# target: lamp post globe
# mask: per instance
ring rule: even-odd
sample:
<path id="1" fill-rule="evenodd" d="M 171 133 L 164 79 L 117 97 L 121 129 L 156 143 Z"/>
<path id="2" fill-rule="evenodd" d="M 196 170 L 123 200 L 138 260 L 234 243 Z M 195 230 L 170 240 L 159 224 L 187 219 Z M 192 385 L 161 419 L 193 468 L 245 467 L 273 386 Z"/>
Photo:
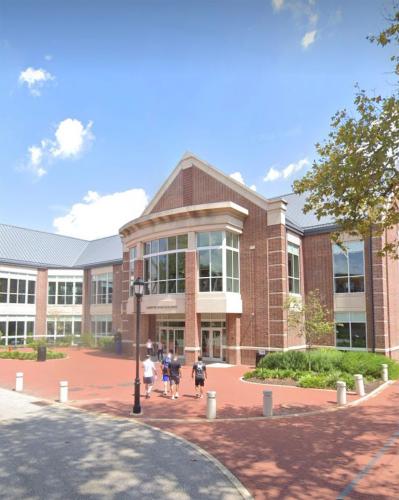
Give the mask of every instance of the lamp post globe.
<path id="1" fill-rule="evenodd" d="M 140 277 L 135 280 L 132 279 L 130 284 L 131 286 L 131 293 L 135 295 L 136 299 L 136 366 L 136 372 L 134 388 L 134 399 L 133 414 L 137 415 L 141 414 L 140 393 L 140 379 L 139 375 L 140 353 L 140 333 L 141 311 L 141 302 L 144 291 L 144 281 Z"/>

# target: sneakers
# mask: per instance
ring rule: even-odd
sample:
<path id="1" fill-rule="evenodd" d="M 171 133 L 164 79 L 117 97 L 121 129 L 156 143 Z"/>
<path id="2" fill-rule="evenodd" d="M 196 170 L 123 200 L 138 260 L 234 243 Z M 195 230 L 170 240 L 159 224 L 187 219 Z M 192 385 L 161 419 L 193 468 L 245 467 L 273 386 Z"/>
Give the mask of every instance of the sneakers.
<path id="1" fill-rule="evenodd" d="M 179 394 L 177 392 L 175 395 L 176 399 L 179 398 Z"/>
<path id="2" fill-rule="evenodd" d="M 172 396 L 171 399 L 174 400 L 175 400 L 175 396 Z"/>
<path id="3" fill-rule="evenodd" d="M 203 398 L 203 394 L 202 394 L 198 397 Z"/>

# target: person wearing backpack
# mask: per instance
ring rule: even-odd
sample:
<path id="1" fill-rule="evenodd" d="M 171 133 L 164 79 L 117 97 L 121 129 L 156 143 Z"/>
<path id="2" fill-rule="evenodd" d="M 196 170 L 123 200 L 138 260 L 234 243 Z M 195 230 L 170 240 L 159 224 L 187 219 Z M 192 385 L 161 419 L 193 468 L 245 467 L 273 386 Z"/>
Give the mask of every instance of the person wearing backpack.
<path id="1" fill-rule="evenodd" d="M 164 359 L 163 358 L 161 365 L 162 381 L 164 385 L 164 390 L 162 395 L 167 396 L 170 389 L 170 382 L 169 367 L 171 363 L 173 354 L 170 350 L 168 354 Z"/>
<path id="2" fill-rule="evenodd" d="M 195 378 L 195 382 L 196 398 L 203 398 L 203 391 L 205 380 L 207 377 L 206 367 L 202 360 L 200 355 L 197 362 L 193 365 L 192 372 L 192 378 L 196 377 Z"/>

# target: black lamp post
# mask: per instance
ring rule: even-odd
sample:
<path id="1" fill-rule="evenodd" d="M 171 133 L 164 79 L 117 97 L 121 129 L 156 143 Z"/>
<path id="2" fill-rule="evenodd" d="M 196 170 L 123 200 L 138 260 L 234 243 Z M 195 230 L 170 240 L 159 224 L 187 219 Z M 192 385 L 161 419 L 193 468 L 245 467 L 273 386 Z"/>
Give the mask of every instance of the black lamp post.
<path id="1" fill-rule="evenodd" d="M 144 288 L 144 281 L 139 277 L 133 283 L 133 279 L 131 282 L 131 287 L 132 291 L 136 297 L 136 375 L 134 387 L 134 399 L 133 414 L 141 414 L 140 395 L 140 381 L 139 374 L 140 352 L 140 331 L 141 309 L 141 302 L 143 294 Z"/>

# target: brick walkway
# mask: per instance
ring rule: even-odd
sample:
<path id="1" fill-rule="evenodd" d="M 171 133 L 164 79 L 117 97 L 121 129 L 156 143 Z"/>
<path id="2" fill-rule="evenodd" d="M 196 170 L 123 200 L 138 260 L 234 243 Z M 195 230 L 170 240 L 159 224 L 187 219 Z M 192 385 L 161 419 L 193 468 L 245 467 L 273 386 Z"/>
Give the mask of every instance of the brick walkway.
<path id="1" fill-rule="evenodd" d="M 308 416 L 275 419 L 218 421 L 210 423 L 197 420 L 205 415 L 205 400 L 195 400 L 189 368 L 185 367 L 180 400 L 173 401 L 156 392 L 150 400 L 143 400 L 144 420 L 151 419 L 152 425 L 179 435 L 203 447 L 229 468 L 258 499 L 306 498 L 333 499 L 342 494 L 344 498 L 375 499 L 399 498 L 399 383 L 394 384 L 377 396 L 355 407 Z M 100 354 L 94 351 L 69 351 L 70 358 L 42 363 L 0 359 L 0 387 L 13 388 L 16 370 L 25 373 L 25 392 L 44 398 L 57 399 L 59 380 L 69 380 L 71 404 L 82 408 L 127 416 L 132 405 L 132 382 L 134 375 L 134 361 Z M 218 395 L 218 417 L 230 417 L 261 416 L 262 386 L 246 384 L 238 380 L 246 367 L 215 368 L 210 367 L 207 388 L 216 390 Z M 276 414 L 282 415 L 330 408 L 335 407 L 335 392 L 272 386 Z M 177 423 L 163 419 L 171 417 L 183 420 Z M 195 424 L 189 418 L 197 418 Z"/>
<path id="2" fill-rule="evenodd" d="M 20 371 L 24 372 L 24 388 L 27 393 L 52 400 L 58 399 L 58 385 L 60 380 L 67 380 L 69 384 L 69 398 L 73 405 L 95 411 L 110 413 L 120 416 L 128 416 L 131 410 L 135 364 L 131 359 L 119 358 L 93 350 L 66 350 L 68 359 L 58 360 L 50 360 L 43 363 L 14 360 L 0 360 L 0 386 L 13 389 L 15 382 L 15 372 Z M 218 417 L 223 418 L 248 417 L 262 416 L 262 392 L 266 386 L 243 382 L 239 379 L 249 367 L 237 366 L 224 368 L 209 366 L 206 390 L 213 390 L 217 391 Z M 196 399 L 190 367 L 183 367 L 183 377 L 180 390 L 180 399 L 176 401 L 163 397 L 161 378 L 159 377 L 152 397 L 148 400 L 142 399 L 143 418 L 197 418 L 205 416 L 206 401 Z M 336 395 L 334 391 L 329 391 L 288 387 L 267 386 L 273 390 L 273 397 L 276 416 L 318 410 L 330 407 L 335 407 Z M 356 397 L 349 395 L 350 400 Z"/>

